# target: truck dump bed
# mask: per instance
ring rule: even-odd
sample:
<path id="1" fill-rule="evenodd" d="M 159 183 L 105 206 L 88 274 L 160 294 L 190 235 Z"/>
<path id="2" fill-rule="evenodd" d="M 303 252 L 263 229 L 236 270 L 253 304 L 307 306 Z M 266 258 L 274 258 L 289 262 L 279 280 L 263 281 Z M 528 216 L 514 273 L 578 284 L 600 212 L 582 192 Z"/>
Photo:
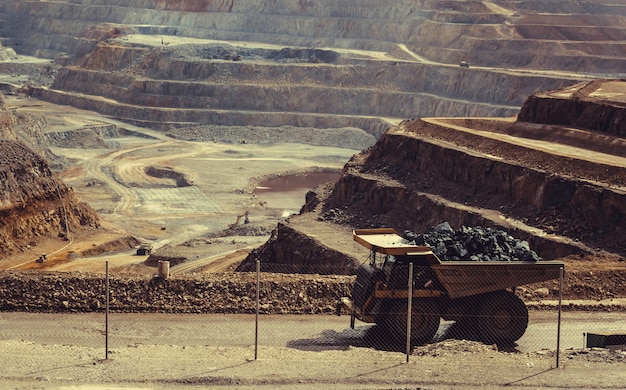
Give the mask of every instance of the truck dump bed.
<path id="1" fill-rule="evenodd" d="M 485 293 L 548 280 L 558 279 L 564 263 L 560 261 L 540 261 L 536 262 L 522 261 L 498 262 L 456 261 L 440 261 L 429 247 L 411 245 L 393 229 L 385 228 L 377 229 L 361 229 L 353 231 L 353 238 L 363 246 L 377 253 L 398 256 L 407 256 L 426 257 L 430 266 L 448 295 L 452 299 Z"/>
<path id="2" fill-rule="evenodd" d="M 562 262 L 556 261 L 527 262 L 523 261 L 501 262 L 446 261 L 432 267 L 439 280 L 451 298 L 457 298 L 485 293 L 548 280 L 559 279 L 560 271 L 564 266 Z"/>

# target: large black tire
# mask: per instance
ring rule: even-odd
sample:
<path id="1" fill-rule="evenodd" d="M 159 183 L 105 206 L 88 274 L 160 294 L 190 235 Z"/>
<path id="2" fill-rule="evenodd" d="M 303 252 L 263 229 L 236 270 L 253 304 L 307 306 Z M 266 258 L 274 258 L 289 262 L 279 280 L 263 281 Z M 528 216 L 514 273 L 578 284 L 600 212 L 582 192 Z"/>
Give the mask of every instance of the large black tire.
<path id="1" fill-rule="evenodd" d="M 411 330 L 411 345 L 419 345 L 431 341 L 439 328 L 440 318 L 436 305 L 432 302 L 425 300 L 413 300 L 412 305 Z M 393 340 L 400 342 L 406 342 L 406 332 L 408 305 L 405 300 L 398 300 L 391 304 L 382 324 Z"/>
<path id="2" fill-rule="evenodd" d="M 521 338 L 525 332 L 528 325 L 528 311 L 523 301 L 511 292 L 502 290 L 487 295 L 480 305 L 480 307 L 476 321 L 482 341 L 489 344 L 496 343 L 512 343 Z"/>

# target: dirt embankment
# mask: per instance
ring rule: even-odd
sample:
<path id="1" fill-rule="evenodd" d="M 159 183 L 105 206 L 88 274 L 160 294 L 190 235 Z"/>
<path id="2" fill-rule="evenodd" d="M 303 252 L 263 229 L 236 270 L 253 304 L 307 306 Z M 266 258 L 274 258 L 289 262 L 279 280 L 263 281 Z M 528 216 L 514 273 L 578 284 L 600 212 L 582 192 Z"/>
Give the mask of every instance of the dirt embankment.
<path id="1" fill-rule="evenodd" d="M 488 127 L 485 120 L 476 124 L 434 119 L 405 121 L 387 131 L 372 148 L 351 159 L 325 206 L 326 214 L 331 219 L 340 212 L 352 226 L 393 226 L 401 230 L 422 231 L 446 220 L 454 226 L 501 226 L 518 237 L 527 240 L 542 257 L 552 259 L 580 252 L 591 254 L 598 248 L 622 255 L 626 254 L 626 200 L 623 189 L 626 170 L 621 150 L 608 147 L 598 154 L 597 138 L 607 145 L 623 142 L 622 138 L 605 134 L 594 136 L 595 126 L 568 133 L 556 131 L 550 122 L 551 113 L 560 106 L 557 100 L 554 110 L 547 104 L 544 115 L 536 111 L 535 121 L 549 125 L 542 129 L 533 124 L 533 140 L 522 133 L 523 122 L 494 121 Z M 579 117 L 603 117 L 606 111 L 621 106 L 617 103 L 595 101 L 597 115 L 578 111 Z M 516 136 L 508 136 L 508 128 L 516 128 Z M 619 118 L 626 111 L 623 107 L 613 118 Z M 526 105 L 534 106 L 536 99 L 531 97 Z M 621 82 L 622 91 L 626 89 L 626 84 Z"/>
<path id="2" fill-rule="evenodd" d="M 561 94 L 552 94 L 548 92 L 531 96 L 521 110 L 518 117 L 519 121 L 536 123 L 549 124 L 592 130 L 620 137 L 626 137 L 626 101 L 614 101 L 614 93 L 619 92 L 610 87 L 619 88 L 619 84 L 623 84 L 623 80 L 614 82 L 598 81 L 575 85 L 568 89 L 572 93 L 568 96 Z"/>
<path id="3" fill-rule="evenodd" d="M 0 200 L 0 253 L 5 255 L 24 250 L 40 240 L 54 236 L 62 236 L 71 239 L 71 232 L 82 227 L 97 227 L 99 223 L 98 215 L 87 205 L 78 201 L 74 195 L 72 190 L 52 174 L 45 160 L 18 142 L 5 140 L 0 140 L 0 192 L 2 196 Z"/>
<path id="4" fill-rule="evenodd" d="M 423 231 L 446 220 L 455 226 L 503 226 L 517 236 L 528 241 L 545 258 L 556 258 L 580 251 L 589 251 L 581 243 L 591 248 L 599 247 L 619 252 L 625 248 L 623 238 L 626 199 L 621 191 L 561 174 L 554 170 L 544 170 L 550 165 L 541 163 L 543 170 L 501 159 L 481 156 L 441 144 L 411 131 L 411 126 L 421 125 L 418 121 L 387 132 L 368 153 L 364 164 L 355 158 L 348 164 L 328 204 L 328 208 L 339 209 L 352 217 L 351 225 L 394 226 L 400 229 Z M 558 156 L 545 156 L 549 160 L 559 164 Z"/>
<path id="5" fill-rule="evenodd" d="M 256 1 L 238 3 L 228 14 L 203 14 L 198 11 L 220 11 L 216 2 L 180 3 L 181 8 L 127 1 L 102 13 L 110 24 L 131 17 L 137 25 L 118 28 L 103 24 L 95 27 L 87 16 L 93 8 L 81 3 L 43 2 L 31 9 L 25 2 L 7 1 L 1 9 L 13 21 L 2 31 L 19 31 L 26 50 L 54 56 L 57 48 L 73 55 L 59 73 L 51 89 L 33 87 L 34 96 L 91 109 L 136 123 L 155 125 L 162 129 L 185 126 L 178 134 L 192 135 L 194 125 L 208 123 L 243 127 L 260 123 L 269 126 L 296 124 L 301 128 L 358 127 L 378 136 L 388 120 L 371 116 L 408 118 L 426 115 L 512 115 L 525 96 L 539 88 L 554 88 L 578 80 L 581 76 L 548 71 L 520 71 L 481 68 L 477 65 L 529 67 L 549 65 L 532 58 L 557 58 L 555 64 L 567 64 L 572 56 L 561 51 L 559 56 L 536 56 L 537 39 L 524 43 L 519 34 L 531 34 L 522 24 L 537 21 L 529 16 L 521 17 L 512 10 L 491 16 L 483 3 L 458 3 L 453 10 L 440 10 L 418 27 L 397 22 L 398 15 L 411 15 L 417 5 L 410 5 L 407 12 L 382 7 L 329 11 L 361 16 L 357 21 L 315 14 L 327 8 L 298 6 L 284 11 L 296 15 L 303 11 L 321 23 L 319 42 L 335 43 L 339 31 L 342 45 L 353 49 L 323 64 L 298 58 L 263 58 L 269 49 L 244 52 L 242 58 L 214 58 L 206 41 L 192 45 L 166 45 L 161 37 L 161 43 L 132 43 L 126 33 L 143 31 L 149 34 L 176 37 L 157 25 L 148 27 L 142 17 L 150 12 L 128 12 L 133 6 L 156 9 L 164 20 L 187 10 L 185 33 L 198 32 L 198 39 L 207 37 L 202 28 L 212 19 L 218 27 L 207 36 L 235 36 L 229 23 L 255 28 L 276 23 L 237 23 L 251 16 L 275 20 L 275 12 Z M 499 226 L 526 240 L 545 258 L 557 258 L 579 252 L 595 254 L 595 247 L 624 254 L 624 198 L 613 186 L 622 186 L 623 174 L 593 161 L 586 177 L 577 176 L 571 155 L 552 166 L 547 158 L 534 165 L 538 154 L 530 148 L 504 148 L 502 143 L 459 135 L 454 125 L 411 120 L 393 128 L 373 147 L 354 157 L 345 167 L 343 177 L 329 194 L 307 198 L 306 210 L 322 222 L 354 227 L 389 226 L 419 231 L 444 221 L 459 225 Z M 315 230 L 303 215 L 278 228 L 279 234 L 247 260 L 248 265 L 257 258 L 274 259 L 299 271 L 324 266 L 354 267 L 354 259 L 327 243 L 338 233 Z M 76 206 L 77 219 L 71 220 L 56 184 L 50 184 L 43 196 L 48 204 L 32 202 L 39 217 L 25 225 L 18 219 L 4 219 L 20 229 L 15 235 L 23 246 L 34 235 L 66 230 L 69 222 L 93 224 L 96 218 Z M 605 53 L 605 46 L 586 44 L 593 60 L 577 59 L 571 69 L 620 69 L 621 57 L 609 62 L 592 51 Z M 246 39 L 282 36 L 278 44 L 303 44 L 301 31 L 286 19 L 284 35 L 269 31 L 247 31 Z M 609 134 L 619 134 L 619 118 L 607 107 L 588 128 L 607 126 Z M 58 33 L 46 34 L 49 25 L 71 27 L 82 39 L 63 39 L 57 46 Z M 533 107 L 533 97 L 527 105 L 533 121 L 550 124 L 549 109 Z M 423 48 L 409 37 L 406 48 L 399 36 L 408 37 L 407 26 L 433 44 Z M 615 286 L 597 291 L 584 282 L 579 291 L 593 291 L 589 296 L 624 293 Z M 458 57 L 475 47 L 478 58 L 468 58 L 471 68 L 458 67 Z M 543 53 L 561 46 L 564 42 L 548 42 L 540 46 Z M 517 54 L 513 57 L 481 56 L 483 52 Z M 541 10 L 560 14 L 561 2 Z M 12 205 L 29 201 L 28 195 L 9 200 Z M 569 27 L 557 28 L 572 33 L 579 25 L 572 19 Z M 52 15 L 59 15 L 58 23 L 41 23 Z M 579 99 L 590 94 L 586 87 L 573 96 Z M 498 39 L 485 41 L 481 36 L 494 34 Z M 66 24 L 66 14 L 79 19 Z M 417 53 L 446 63 L 420 58 Z M 569 6 L 582 12 L 581 3 Z M 583 48 L 573 42 L 568 50 Z M 59 191 L 70 198 L 70 189 Z M 581 30 L 577 37 L 590 37 Z M 598 66 L 598 57 L 607 65 Z M 40 211 L 53 205 L 51 212 Z M 71 6 L 75 13 L 64 13 Z M 468 127 L 466 133 L 480 129 Z M 41 231 L 46 223 L 50 231 Z"/>
<path id="6" fill-rule="evenodd" d="M 533 3 L 505 11 L 480 3 L 438 4 L 396 4 L 378 3 L 366 8 L 323 0 L 318 8 L 303 3 L 269 4 L 258 1 L 235 4 L 226 14 L 219 11 L 224 3 L 202 2 L 164 8 L 141 1 L 99 5 L 101 11 L 95 16 L 89 2 L 42 2 L 33 8 L 16 1 L 8 1 L 4 19 L 13 21 L 5 31 L 23 52 L 56 58 L 62 66 L 49 89 L 32 88 L 33 96 L 96 111 L 132 122 L 165 130 L 179 126 L 214 124 L 225 126 L 285 126 L 328 128 L 357 127 L 376 137 L 383 132 L 387 118 L 407 118 L 425 116 L 514 116 L 526 96 L 537 91 L 561 87 L 590 76 L 557 72 L 566 65 L 587 72 L 597 68 L 619 70 L 622 58 L 607 59 L 610 44 L 592 45 L 587 38 L 584 63 L 574 62 L 571 53 L 583 52 L 584 47 L 549 56 L 538 56 L 535 51 L 550 52 L 561 48 L 563 42 L 533 39 L 529 43 L 519 36 L 527 20 L 516 13 L 560 12 L 561 3 L 552 9 Z M 604 13 L 602 18 L 574 15 L 570 23 L 610 23 L 616 30 L 620 21 Z M 529 16 L 533 28 L 551 31 L 545 20 L 539 28 Z M 504 68 L 534 67 L 545 70 L 518 71 Z M 471 62 L 471 69 L 457 66 L 462 58 Z M 601 31 L 606 40 L 619 38 L 608 31 Z M 302 17 L 310 17 L 315 23 L 298 24 Z M 175 20 L 182 25 L 168 28 Z"/>
<path id="7" fill-rule="evenodd" d="M 237 267 L 236 271 L 254 271 L 256 267 L 256 260 L 260 262 L 261 271 L 300 274 L 345 275 L 354 275 L 359 264 L 355 258 L 347 254 L 324 245 L 312 236 L 308 236 L 284 223 L 279 223 L 267 243 L 251 252 L 249 256 Z"/>
<path id="8" fill-rule="evenodd" d="M 113 275 L 110 279 L 110 309 L 117 312 L 212 313 L 255 313 L 256 273 L 241 272 L 225 274 L 209 274 L 161 279 L 149 276 L 129 275 Z M 103 275 L 76 273 L 9 272 L 0 274 L 0 311 L 65 312 L 80 312 L 103 311 L 105 307 L 105 280 Z M 340 297 L 349 294 L 353 278 L 346 276 L 280 275 L 262 274 L 260 283 L 261 312 L 269 314 L 333 314 Z"/>
<path id="9" fill-rule="evenodd" d="M 176 313 L 251 313 L 255 312 L 256 275 L 253 271 L 172 276 L 164 279 L 144 275 L 118 274 L 110 276 L 110 310 L 117 312 Z M 105 309 L 105 279 L 103 274 L 75 273 L 52 273 L 28 271 L 6 271 L 0 275 L 0 311 L 59 312 L 99 312 Z M 260 312 L 267 314 L 334 314 L 338 301 L 342 296 L 350 296 L 354 280 L 353 276 L 328 275 L 278 274 L 262 272 L 260 276 Z M 613 299 L 626 296 L 626 269 L 619 273 L 612 269 L 600 270 L 596 267 L 581 265 L 565 273 L 563 294 L 565 310 L 617 311 L 623 309 L 623 303 Z M 528 305 L 537 308 L 554 307 L 541 302 L 558 300 L 558 280 L 525 286 L 518 291 Z M 302 236 L 289 241 L 289 245 L 301 245 L 304 250 L 310 238 Z M 568 300 L 585 300 L 585 302 L 572 303 Z"/>
<path id="10" fill-rule="evenodd" d="M 278 235 L 255 254 L 266 253 L 263 261 L 270 262 L 278 260 L 272 247 L 283 248 L 291 241 L 291 248 L 306 248 L 313 251 L 302 237 L 313 236 L 322 246 L 333 239 L 333 234 L 311 233 L 311 226 L 334 223 L 348 227 L 393 227 L 400 231 L 424 232 L 446 220 L 454 227 L 469 226 L 493 227 L 507 231 L 514 237 L 528 241 L 532 249 L 545 259 L 564 259 L 566 266 L 568 293 L 583 299 L 609 299 L 623 297 L 626 292 L 619 285 L 626 274 L 624 263 L 626 248 L 624 237 L 626 215 L 623 182 L 625 166 L 620 148 L 601 148 L 602 144 L 619 144 L 623 139 L 585 129 L 566 131 L 558 126 L 533 124 L 526 133 L 524 122 L 497 120 L 466 121 L 459 119 L 424 118 L 419 120 L 405 121 L 389 129 L 374 146 L 353 157 L 346 165 L 338 182 L 332 188 L 319 188 L 309 194 L 301 215 L 290 218 L 288 222 L 290 234 Z M 290 266 L 291 259 L 280 257 L 281 261 Z M 554 293 L 554 281 L 546 288 Z"/>

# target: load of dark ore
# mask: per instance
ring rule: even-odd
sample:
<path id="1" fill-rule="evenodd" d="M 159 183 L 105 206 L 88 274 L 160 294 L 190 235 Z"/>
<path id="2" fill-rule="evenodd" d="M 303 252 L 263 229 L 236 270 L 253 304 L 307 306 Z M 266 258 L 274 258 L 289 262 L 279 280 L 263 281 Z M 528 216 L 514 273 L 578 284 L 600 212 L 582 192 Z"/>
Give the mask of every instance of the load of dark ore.
<path id="1" fill-rule="evenodd" d="M 538 261 L 543 260 L 535 252 L 531 250 L 527 241 L 514 238 L 504 231 L 487 227 L 462 227 L 457 230 L 452 229 L 447 221 L 432 228 L 427 233 L 417 234 L 408 230 L 404 231 L 404 238 L 416 245 L 429 246 L 432 250 L 441 260 L 470 261 Z"/>

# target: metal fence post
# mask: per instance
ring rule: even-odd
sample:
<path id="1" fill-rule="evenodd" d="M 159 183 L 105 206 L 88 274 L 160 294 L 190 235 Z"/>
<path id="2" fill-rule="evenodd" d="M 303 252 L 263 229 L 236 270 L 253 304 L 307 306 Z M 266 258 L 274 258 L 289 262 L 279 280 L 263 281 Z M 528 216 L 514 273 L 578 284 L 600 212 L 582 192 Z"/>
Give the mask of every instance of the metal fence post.
<path id="1" fill-rule="evenodd" d="M 258 356 L 258 344 L 259 322 L 260 298 L 260 261 L 258 258 L 256 261 L 256 304 L 255 327 L 255 347 L 254 360 L 257 360 Z"/>
<path id="2" fill-rule="evenodd" d="M 562 302 L 562 298 L 563 278 L 564 270 L 561 266 L 559 274 L 559 292 L 558 313 L 557 336 L 556 359 L 556 368 L 559 368 L 560 360 L 560 350 L 561 328 L 561 322 Z"/>
<path id="3" fill-rule="evenodd" d="M 413 264 L 411 261 L 409 264 L 408 282 L 407 287 L 408 285 L 408 289 L 407 319 L 407 327 L 406 350 L 406 361 L 408 364 L 411 350 L 411 332 L 412 310 L 413 286 Z"/>
<path id="4" fill-rule="evenodd" d="M 108 360 L 109 352 L 109 261 L 106 261 L 105 270 L 105 360 Z"/>

